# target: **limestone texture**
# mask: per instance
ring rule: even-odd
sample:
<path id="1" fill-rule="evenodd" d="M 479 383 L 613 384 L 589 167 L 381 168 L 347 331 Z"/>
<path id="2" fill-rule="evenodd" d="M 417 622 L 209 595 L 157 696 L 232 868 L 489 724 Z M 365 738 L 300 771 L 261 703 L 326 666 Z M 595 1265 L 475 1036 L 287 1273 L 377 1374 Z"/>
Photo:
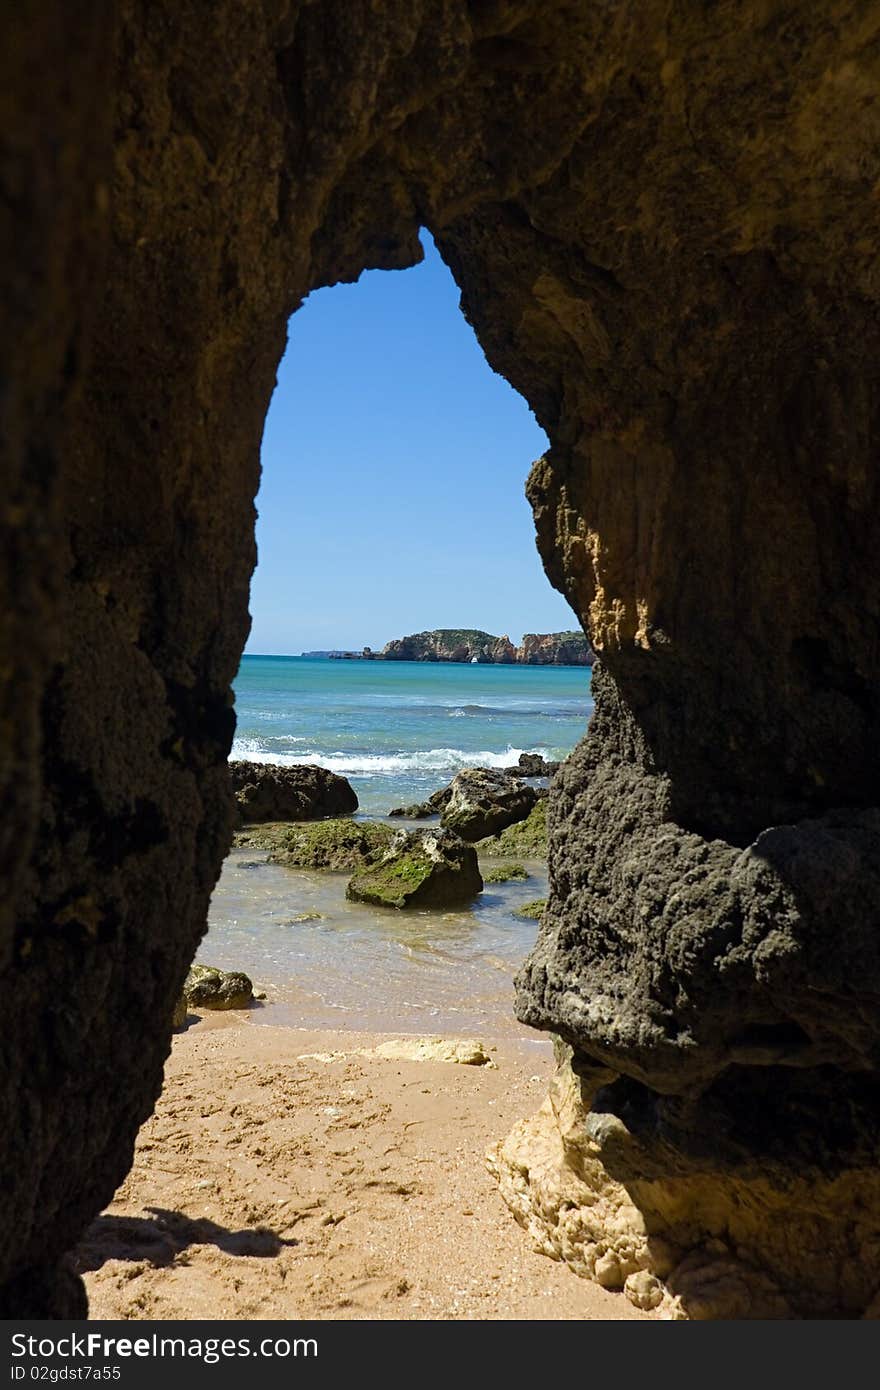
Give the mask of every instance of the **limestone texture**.
<path id="1" fill-rule="evenodd" d="M 538 799 L 536 790 L 499 769 L 467 768 L 456 775 L 449 787 L 441 815 L 441 826 L 452 831 L 467 841 L 476 841 L 499 833 L 508 826 L 525 819 Z"/>
<path id="2" fill-rule="evenodd" d="M 621 1290 L 634 1304 L 673 1319 L 772 1319 L 805 1316 L 862 1316 L 871 1303 L 875 1283 L 877 1182 L 870 1147 L 862 1146 L 851 1124 L 847 1100 L 823 1114 L 809 1077 L 800 1078 L 801 1122 L 809 1114 L 819 1146 L 812 1154 L 804 1150 L 795 1174 L 784 1122 L 738 1114 L 739 1132 L 718 1130 L 737 1085 L 706 1104 L 702 1121 L 683 1144 L 687 1123 L 676 1106 L 662 1103 L 603 1068 L 573 1070 L 571 1049 L 559 1043 L 557 1075 L 542 1109 L 489 1151 L 486 1158 L 507 1203 L 538 1249 L 607 1288 Z M 764 1128 L 766 1142 L 759 1156 L 750 1155 L 743 1139 L 749 1128 Z M 768 1069 L 767 1096 L 782 1078 Z M 854 1224 L 844 1231 L 839 1217 L 844 1209 Z"/>
<path id="3" fill-rule="evenodd" d="M 461 1065 L 497 1068 L 485 1043 L 476 1039 L 458 1038 L 423 1037 L 417 1038 L 391 1039 L 378 1044 L 375 1048 L 366 1051 L 361 1055 L 370 1055 L 390 1060 L 441 1061 Z"/>
<path id="4" fill-rule="evenodd" d="M 483 888 L 475 850 L 449 830 L 397 830 L 383 853 L 354 874 L 347 887 L 346 895 L 349 899 L 392 908 L 448 908 L 468 904 Z"/>
<path id="5" fill-rule="evenodd" d="M 420 260 L 419 226 L 431 229 L 490 364 L 526 397 L 551 444 L 528 481 L 541 558 L 597 652 L 591 731 L 555 778 L 550 804 L 550 896 L 535 950 L 518 978 L 519 1016 L 566 1039 L 576 1072 L 602 1066 L 614 1076 L 590 1102 L 640 1138 L 626 1153 L 628 1191 L 647 1211 L 672 1173 L 694 1259 L 717 1238 L 726 1278 L 779 1283 L 779 1242 L 787 1239 L 801 1313 L 867 1308 L 879 1288 L 880 978 L 877 786 L 880 782 L 880 513 L 876 456 L 880 393 L 876 184 L 880 155 L 880 13 L 872 0 L 744 0 L 730 6 L 654 0 L 584 5 L 567 0 L 215 0 L 88 0 L 49 4 L 6 7 L 0 53 L 0 263 L 3 267 L 0 750 L 4 806 L 0 964 L 4 1035 L 0 1090 L 0 1308 L 8 1316 L 82 1316 L 85 1299 L 63 1256 L 120 1183 L 160 1086 L 173 1015 L 238 814 L 227 764 L 235 722 L 231 686 L 246 637 L 261 433 L 290 316 L 311 290 Z M 573 1266 L 605 1279 L 615 1270 L 581 1255 L 593 1237 L 586 1231 L 564 1247 Z M 643 1265 L 626 1276 L 643 1299 L 657 1293 Z M 538 1180 L 524 1178 L 517 1199 L 540 1211 Z"/>
<path id="6" fill-rule="evenodd" d="M 286 766 L 235 760 L 229 764 L 230 776 L 241 819 L 245 823 L 316 820 L 350 814 L 358 809 L 357 796 L 346 779 L 321 766 L 307 765 Z"/>

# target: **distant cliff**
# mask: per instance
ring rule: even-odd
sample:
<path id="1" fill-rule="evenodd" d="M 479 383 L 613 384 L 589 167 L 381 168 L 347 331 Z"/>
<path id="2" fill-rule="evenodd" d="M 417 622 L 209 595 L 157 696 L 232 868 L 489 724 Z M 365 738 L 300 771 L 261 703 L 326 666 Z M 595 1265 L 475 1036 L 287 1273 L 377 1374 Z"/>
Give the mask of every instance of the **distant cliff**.
<path id="1" fill-rule="evenodd" d="M 388 642 L 380 653 L 364 652 L 366 659 L 437 662 L 472 662 L 501 664 L 592 665 L 594 656 L 586 637 L 580 632 L 571 631 L 548 634 L 525 634 L 521 647 L 514 646 L 507 635 L 497 636 L 480 630 L 468 629 L 440 629 L 415 634 Z"/>

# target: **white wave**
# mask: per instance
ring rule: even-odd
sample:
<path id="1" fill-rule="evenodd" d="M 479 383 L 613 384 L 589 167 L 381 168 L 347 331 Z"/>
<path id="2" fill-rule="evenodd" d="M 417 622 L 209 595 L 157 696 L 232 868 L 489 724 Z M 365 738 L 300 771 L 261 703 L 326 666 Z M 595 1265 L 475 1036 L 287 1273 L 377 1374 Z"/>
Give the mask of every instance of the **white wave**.
<path id="1" fill-rule="evenodd" d="M 402 754 L 377 754 L 309 751 L 296 754 L 268 751 L 253 739 L 235 740 L 230 757 L 232 761 L 241 760 L 288 765 L 320 765 L 342 775 L 384 775 L 428 771 L 456 771 L 469 766 L 504 768 L 516 766 L 523 749 L 508 747 L 503 753 L 488 750 L 470 751 L 451 748 L 441 748 Z M 544 756 L 544 750 L 528 750 L 541 752 Z"/>

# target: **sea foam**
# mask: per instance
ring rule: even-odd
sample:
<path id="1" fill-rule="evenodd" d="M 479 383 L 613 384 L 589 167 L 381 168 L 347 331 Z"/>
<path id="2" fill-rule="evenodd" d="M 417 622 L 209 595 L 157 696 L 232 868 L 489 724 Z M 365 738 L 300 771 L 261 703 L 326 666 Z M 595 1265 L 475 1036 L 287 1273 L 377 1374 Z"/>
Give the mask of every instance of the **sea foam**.
<path id="1" fill-rule="evenodd" d="M 267 750 L 259 739 L 243 738 L 234 742 L 230 760 L 246 760 L 292 766 L 318 764 L 341 775 L 368 775 L 376 776 L 424 772 L 454 772 L 472 766 L 503 768 L 516 766 L 523 749 L 511 747 L 500 753 L 487 750 L 469 751 L 453 748 L 438 748 L 398 754 L 370 754 L 357 751 L 347 752 L 343 751 L 325 752 L 317 750 L 293 753 Z M 527 750 L 547 756 L 547 749 Z"/>

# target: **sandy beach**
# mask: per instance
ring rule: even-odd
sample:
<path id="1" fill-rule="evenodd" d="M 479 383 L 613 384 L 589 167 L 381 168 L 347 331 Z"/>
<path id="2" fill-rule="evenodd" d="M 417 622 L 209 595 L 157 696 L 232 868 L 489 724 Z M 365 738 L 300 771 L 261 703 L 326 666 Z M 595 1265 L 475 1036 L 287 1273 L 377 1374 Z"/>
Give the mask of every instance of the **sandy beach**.
<path id="1" fill-rule="evenodd" d="M 106 1211 L 95 1221 L 76 1252 L 88 1289 L 92 1318 L 609 1320 L 645 1318 L 623 1296 L 608 1293 L 536 1252 L 504 1206 L 482 1160 L 485 1149 L 541 1104 L 552 1067 L 551 1049 L 544 1040 L 487 1040 L 494 1067 L 364 1056 L 394 1034 L 312 1031 L 257 1025 L 239 1013 L 204 1017 L 175 1037 L 157 1110 L 141 1131 L 132 1170 Z"/>

